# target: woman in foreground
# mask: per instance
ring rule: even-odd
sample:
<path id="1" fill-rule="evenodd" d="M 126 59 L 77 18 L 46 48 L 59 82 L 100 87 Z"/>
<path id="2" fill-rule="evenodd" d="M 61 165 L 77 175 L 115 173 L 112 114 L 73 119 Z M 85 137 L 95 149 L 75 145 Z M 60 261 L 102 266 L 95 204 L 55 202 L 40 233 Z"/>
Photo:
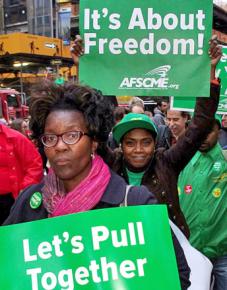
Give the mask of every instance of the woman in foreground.
<path id="1" fill-rule="evenodd" d="M 9 217 L 5 222 L 5 225 L 37 220 L 96 209 L 112 207 L 117 207 L 124 201 L 127 184 L 121 177 L 111 171 L 102 158 L 101 154 L 106 154 L 104 145 L 108 138 L 109 133 L 113 125 L 112 109 L 101 93 L 88 87 L 73 84 L 69 84 L 62 87 L 48 83 L 35 91 L 31 103 L 30 111 L 31 115 L 31 127 L 35 140 L 41 140 L 51 168 L 43 183 L 29 187 L 21 193 L 14 206 Z M 149 204 L 157 203 L 155 197 L 144 186 L 139 187 L 130 187 L 127 200 L 128 205 Z M 190 284 L 189 277 L 190 270 L 185 259 L 183 251 L 175 237 L 173 238 L 176 256 L 182 289 L 187 289 Z"/>

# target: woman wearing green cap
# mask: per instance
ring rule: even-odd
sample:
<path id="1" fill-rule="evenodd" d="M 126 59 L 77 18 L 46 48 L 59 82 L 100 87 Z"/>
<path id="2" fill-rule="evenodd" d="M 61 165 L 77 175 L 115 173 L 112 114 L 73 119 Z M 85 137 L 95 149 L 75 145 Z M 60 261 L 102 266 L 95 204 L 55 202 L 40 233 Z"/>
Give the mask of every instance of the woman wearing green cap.
<path id="1" fill-rule="evenodd" d="M 177 185 L 178 176 L 183 169 L 193 156 L 200 146 L 203 140 L 208 133 L 218 104 L 220 86 L 212 82 L 211 87 L 211 98 L 204 99 L 198 98 L 195 110 L 195 115 L 184 135 L 180 137 L 177 143 L 169 149 L 161 148 L 155 151 L 155 145 L 157 134 L 157 130 L 152 120 L 147 116 L 143 114 L 137 114 L 131 113 L 125 116 L 113 129 L 113 138 L 121 145 L 122 153 L 117 153 L 111 166 L 113 170 L 125 178 L 128 183 L 134 185 L 143 185 L 147 186 L 149 190 L 155 194 L 160 203 L 164 203 L 168 205 L 169 216 L 184 233 L 189 238 L 189 230 L 179 205 Z"/>
<path id="2" fill-rule="evenodd" d="M 219 89 L 219 85 L 211 84 L 211 92 L 212 98 L 204 100 L 198 99 L 196 107 L 196 113 L 188 128 L 184 135 L 180 138 L 176 144 L 169 149 L 161 148 L 155 151 L 155 145 L 157 134 L 157 130 L 155 125 L 149 117 L 143 114 L 139 114 L 129 113 L 113 128 L 113 137 L 121 147 L 122 152 L 118 151 L 111 166 L 113 170 L 125 178 L 128 183 L 134 185 L 143 185 L 147 186 L 149 190 L 155 194 L 159 202 L 167 204 L 170 217 L 183 232 L 189 238 L 189 230 L 184 217 L 180 209 L 178 197 L 177 182 L 180 172 L 190 160 L 198 149 L 202 141 L 209 131 L 210 125 L 218 104 Z"/>
<path id="3" fill-rule="evenodd" d="M 197 98 L 194 117 L 184 135 L 179 138 L 177 143 L 169 149 L 161 148 L 155 151 L 155 145 L 157 134 L 157 130 L 155 125 L 150 118 L 142 114 L 135 114 L 131 113 L 125 116 L 113 129 L 113 136 L 117 143 L 121 145 L 122 152 L 116 154 L 111 165 L 112 169 L 122 176 L 129 184 L 136 185 L 145 185 L 149 190 L 155 194 L 159 202 L 167 204 L 170 217 L 173 221 L 184 233 L 188 238 L 190 234 L 186 221 L 179 205 L 177 184 L 178 176 L 199 148 L 202 142 L 208 134 L 214 119 L 214 115 L 217 109 L 219 99 L 220 87 L 218 80 L 215 79 L 215 68 L 221 56 L 221 50 L 214 37 L 210 42 L 211 71 L 211 83 L 210 98 Z"/>

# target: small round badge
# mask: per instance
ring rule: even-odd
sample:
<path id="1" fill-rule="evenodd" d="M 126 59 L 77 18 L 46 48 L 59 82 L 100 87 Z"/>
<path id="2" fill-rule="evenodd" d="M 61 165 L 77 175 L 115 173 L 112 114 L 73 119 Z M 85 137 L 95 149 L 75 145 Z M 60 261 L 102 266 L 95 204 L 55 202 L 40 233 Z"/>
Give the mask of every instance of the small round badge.
<path id="1" fill-rule="evenodd" d="M 214 163 L 213 166 L 214 171 L 219 172 L 221 168 L 221 162 L 218 161 Z"/>
<path id="2" fill-rule="evenodd" d="M 31 196 L 30 201 L 30 205 L 32 209 L 36 209 L 37 208 L 41 205 L 42 201 L 42 194 L 40 192 L 36 192 Z"/>
<path id="3" fill-rule="evenodd" d="M 184 188 L 184 192 L 187 194 L 191 194 L 192 192 L 192 185 L 188 184 L 190 185 L 186 185 Z"/>
<path id="4" fill-rule="evenodd" d="M 212 193 L 215 198 L 219 198 L 221 195 L 221 189 L 219 188 L 215 188 Z"/>

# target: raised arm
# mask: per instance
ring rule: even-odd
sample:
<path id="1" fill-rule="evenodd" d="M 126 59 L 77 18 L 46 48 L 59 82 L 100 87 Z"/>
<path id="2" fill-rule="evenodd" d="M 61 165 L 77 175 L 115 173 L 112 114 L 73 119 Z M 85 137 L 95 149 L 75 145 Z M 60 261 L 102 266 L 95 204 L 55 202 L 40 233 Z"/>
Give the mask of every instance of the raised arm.
<path id="1" fill-rule="evenodd" d="M 70 50 L 73 61 L 75 64 L 76 65 L 78 66 L 79 62 L 79 57 L 83 55 L 84 53 L 83 41 L 81 37 L 79 36 L 81 35 L 77 35 L 72 46 L 71 46 Z"/>
<path id="2" fill-rule="evenodd" d="M 202 142 L 206 137 L 210 130 L 214 121 L 214 116 L 218 106 L 220 91 L 220 86 L 219 82 L 215 77 L 215 70 L 216 66 L 220 59 L 222 54 L 221 47 L 217 43 L 217 38 L 215 35 L 210 41 L 210 46 L 209 53 L 211 60 L 211 77 L 210 98 L 197 98 L 195 109 L 194 116 L 187 129 L 184 134 L 178 139 L 177 143 L 164 153 L 164 156 L 168 161 L 170 163 L 180 172 L 187 164 L 199 148 Z"/>

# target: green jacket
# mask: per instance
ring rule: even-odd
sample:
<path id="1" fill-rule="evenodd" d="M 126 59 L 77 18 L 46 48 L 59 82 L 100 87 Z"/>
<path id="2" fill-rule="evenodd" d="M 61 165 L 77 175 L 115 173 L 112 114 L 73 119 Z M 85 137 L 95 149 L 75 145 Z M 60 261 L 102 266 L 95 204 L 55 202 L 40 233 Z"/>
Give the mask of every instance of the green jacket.
<path id="1" fill-rule="evenodd" d="M 193 246 L 210 258 L 220 257 L 227 254 L 227 164 L 219 144 L 217 144 L 208 152 L 204 154 L 198 151 L 194 156 L 186 167 L 181 173 L 178 182 L 179 197 L 181 208 L 185 216 L 191 232 L 190 240 Z"/>

